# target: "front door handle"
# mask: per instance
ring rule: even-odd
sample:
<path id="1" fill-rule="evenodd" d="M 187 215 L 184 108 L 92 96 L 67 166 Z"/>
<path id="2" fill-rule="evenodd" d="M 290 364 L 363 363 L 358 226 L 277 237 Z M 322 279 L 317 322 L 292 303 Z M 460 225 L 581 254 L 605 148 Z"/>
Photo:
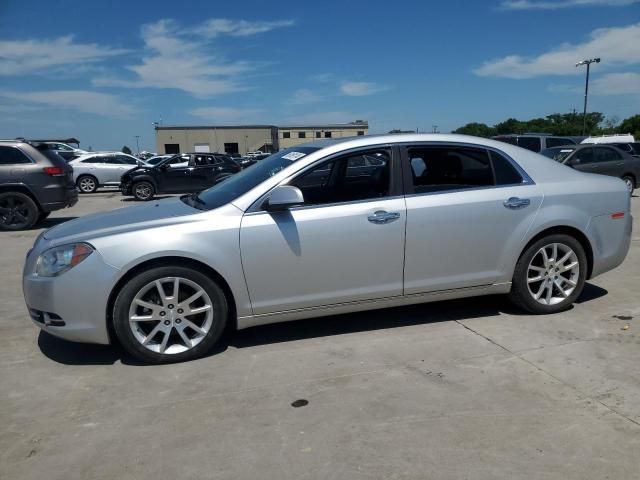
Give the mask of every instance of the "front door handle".
<path id="1" fill-rule="evenodd" d="M 379 224 L 383 224 L 391 222 L 400 218 L 400 212 L 387 212 L 383 210 L 380 210 L 368 216 L 368 221 L 372 223 Z"/>
<path id="2" fill-rule="evenodd" d="M 524 208 L 530 205 L 530 199 L 526 198 L 510 197 L 509 199 L 504 201 L 503 204 L 506 208 L 513 209 L 519 209 Z"/>

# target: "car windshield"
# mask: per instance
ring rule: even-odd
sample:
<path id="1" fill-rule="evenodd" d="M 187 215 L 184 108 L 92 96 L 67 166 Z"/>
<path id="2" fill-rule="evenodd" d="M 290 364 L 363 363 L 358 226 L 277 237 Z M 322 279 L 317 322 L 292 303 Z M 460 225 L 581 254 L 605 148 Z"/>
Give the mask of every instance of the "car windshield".
<path id="1" fill-rule="evenodd" d="M 550 148 L 542 151 L 541 154 L 558 162 L 562 162 L 576 149 L 572 148 Z"/>
<path id="2" fill-rule="evenodd" d="M 242 171 L 230 177 L 216 185 L 196 195 L 182 197 L 185 202 L 194 207 L 204 210 L 214 209 L 226 204 L 242 195 L 303 157 L 319 149 L 318 147 L 305 147 L 299 146 L 283 150 L 266 158 L 250 168 Z"/>
<path id="3" fill-rule="evenodd" d="M 167 158 L 170 158 L 168 157 L 162 156 L 158 156 L 156 157 L 152 157 L 146 160 L 146 163 L 153 165 L 155 165 Z"/>

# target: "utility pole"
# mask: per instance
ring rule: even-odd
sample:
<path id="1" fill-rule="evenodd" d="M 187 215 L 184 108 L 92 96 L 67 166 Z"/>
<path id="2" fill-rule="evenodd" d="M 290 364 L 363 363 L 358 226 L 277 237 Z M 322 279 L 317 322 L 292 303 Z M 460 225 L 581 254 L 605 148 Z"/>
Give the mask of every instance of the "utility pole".
<path id="1" fill-rule="evenodd" d="M 587 66 L 586 74 L 585 89 L 584 100 L 583 119 L 583 123 L 582 134 L 584 137 L 586 130 L 586 117 L 587 111 L 588 89 L 589 81 L 590 67 L 591 63 L 600 63 L 601 59 L 599 58 L 592 59 L 586 59 L 575 64 L 575 66 L 578 67 L 583 65 Z"/>
<path id="2" fill-rule="evenodd" d="M 136 135 L 135 137 L 136 139 L 136 143 L 137 153 L 139 156 L 140 152 L 139 145 L 139 141 L 140 135 Z"/>

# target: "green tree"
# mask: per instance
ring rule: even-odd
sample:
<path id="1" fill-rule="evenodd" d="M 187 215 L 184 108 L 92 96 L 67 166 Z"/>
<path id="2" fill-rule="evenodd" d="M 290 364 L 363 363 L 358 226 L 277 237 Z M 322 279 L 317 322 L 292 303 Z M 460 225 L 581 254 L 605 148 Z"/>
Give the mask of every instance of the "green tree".
<path id="1" fill-rule="evenodd" d="M 472 122 L 465 125 L 453 131 L 452 133 L 462 134 L 475 136 L 487 138 L 495 135 L 495 129 L 483 123 Z"/>
<path id="2" fill-rule="evenodd" d="M 499 123 L 494 126 L 497 135 L 504 134 L 512 134 L 510 133 L 519 134 L 524 133 L 525 129 L 522 122 L 514 118 L 510 118 L 505 121 Z"/>
<path id="3" fill-rule="evenodd" d="M 636 141 L 640 140 L 640 114 L 638 114 L 623 120 L 617 128 L 618 133 L 629 133 L 633 134 L 636 139 Z"/>
<path id="4" fill-rule="evenodd" d="M 123 153 L 131 155 L 132 151 L 131 150 L 127 145 L 123 146 L 122 151 L 121 149 L 122 153 Z"/>

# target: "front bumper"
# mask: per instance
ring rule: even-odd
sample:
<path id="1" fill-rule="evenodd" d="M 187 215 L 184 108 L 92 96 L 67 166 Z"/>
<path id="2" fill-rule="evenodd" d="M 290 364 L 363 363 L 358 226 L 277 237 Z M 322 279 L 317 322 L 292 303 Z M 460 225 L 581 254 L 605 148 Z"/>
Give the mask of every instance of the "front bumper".
<path id="1" fill-rule="evenodd" d="M 32 320 L 41 329 L 55 336 L 71 341 L 102 344 L 110 344 L 106 318 L 108 297 L 119 276 L 119 270 L 104 262 L 99 252 L 95 251 L 79 265 L 57 277 L 39 277 L 34 273 L 36 259 L 43 249 L 34 249 L 28 254 L 23 275 L 23 289 L 25 301 Z"/>

